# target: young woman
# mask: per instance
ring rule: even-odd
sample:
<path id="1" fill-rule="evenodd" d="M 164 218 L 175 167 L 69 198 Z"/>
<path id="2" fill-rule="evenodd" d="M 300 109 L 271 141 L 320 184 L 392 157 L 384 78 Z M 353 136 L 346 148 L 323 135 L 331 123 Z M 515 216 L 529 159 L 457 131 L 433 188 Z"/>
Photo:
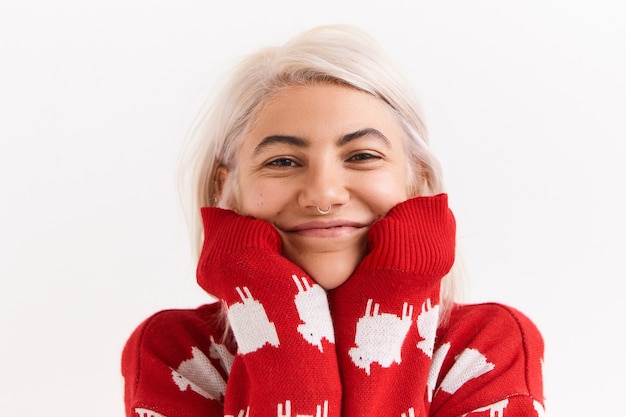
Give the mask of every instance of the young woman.
<path id="1" fill-rule="evenodd" d="M 197 277 L 201 287 L 221 301 L 194 309 L 159 312 L 142 323 L 128 340 L 122 359 L 127 417 L 260 416 L 396 416 L 543 416 L 542 374 L 543 341 L 537 329 L 523 314 L 508 306 L 496 304 L 464 305 L 455 302 L 455 222 L 444 193 L 439 164 L 427 146 L 427 134 L 419 108 L 410 88 L 374 41 L 361 31 L 346 26 L 326 26 L 310 30 L 279 47 L 262 50 L 244 59 L 197 126 L 187 180 L 195 187 L 193 210 L 199 253 Z"/>

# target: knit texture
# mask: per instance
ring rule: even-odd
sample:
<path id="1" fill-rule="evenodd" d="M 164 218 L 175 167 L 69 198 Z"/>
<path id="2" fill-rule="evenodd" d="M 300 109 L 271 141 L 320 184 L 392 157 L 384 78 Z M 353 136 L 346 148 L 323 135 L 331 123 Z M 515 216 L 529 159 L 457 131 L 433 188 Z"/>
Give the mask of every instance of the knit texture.
<path id="1" fill-rule="evenodd" d="M 232 211 L 215 208 L 203 208 L 202 213 L 205 231 L 204 245 L 197 270 L 197 281 L 203 289 L 223 300 L 228 309 L 228 319 L 238 346 L 225 395 L 224 413 L 235 415 L 244 412 L 254 416 L 275 416 L 287 413 L 313 415 L 319 409 L 324 411 L 328 417 L 341 415 L 341 386 L 334 344 L 334 333 L 325 291 L 307 276 L 305 272 L 280 254 L 280 239 L 275 229 L 266 222 L 237 214 Z"/>
<path id="2" fill-rule="evenodd" d="M 426 415 L 433 417 L 544 417 L 541 373 L 543 353 L 543 341 L 535 325 L 519 311 L 501 304 L 489 303 L 457 306 L 453 309 L 448 325 L 439 329 L 435 341 L 433 359 L 425 386 L 412 384 L 412 397 L 417 401 L 423 398 L 432 402 Z M 239 380 L 228 375 L 237 347 L 222 340 L 223 322 L 220 317 L 221 304 L 216 303 L 189 310 L 166 310 L 153 315 L 138 326 L 126 343 L 122 358 L 122 371 L 125 381 L 126 417 L 221 417 L 230 414 L 223 411 L 224 396 L 220 392 L 225 382 L 230 390 L 239 388 Z M 420 417 L 418 408 L 411 406 L 399 414 L 381 414 L 393 417 Z M 272 415 L 296 417 L 297 409 L 290 404 L 279 413 L 276 409 Z M 399 400 L 399 395 L 390 387 L 384 400 L 390 403 Z M 322 417 L 327 415 L 321 406 L 319 414 L 316 408 L 303 415 Z M 283 383 L 284 378 L 280 377 L 274 381 L 267 378 L 266 385 Z M 230 415 L 241 417 L 257 415 L 245 411 Z M 311 368 L 316 364 L 303 362 L 302 368 Z M 345 391 L 357 387 L 345 387 Z"/>
<path id="3" fill-rule="evenodd" d="M 344 416 L 399 416 L 411 409 L 418 415 L 426 415 L 428 406 L 423 390 L 416 392 L 415 387 L 426 386 L 439 316 L 439 291 L 441 278 L 451 269 L 455 254 L 455 221 L 447 203 L 447 194 L 431 197 L 417 197 L 397 205 L 382 219 L 372 225 L 368 234 L 369 253 L 346 283 L 328 293 L 334 325 L 338 329 L 336 343 L 343 387 L 351 387 L 345 390 L 342 407 Z M 390 391 L 394 393 L 392 401 L 389 395 Z"/>
<path id="4" fill-rule="evenodd" d="M 543 340 L 535 325 L 518 310 L 498 304 L 456 305 L 446 326 L 439 326 L 439 284 L 454 260 L 454 220 L 444 195 L 418 198 L 400 204 L 369 229 L 368 237 L 369 253 L 346 283 L 327 294 L 298 267 L 280 255 L 280 237 L 270 224 L 213 207 L 202 210 L 206 236 L 197 274 L 200 286 L 223 301 L 193 310 L 169 310 L 155 314 L 140 325 L 127 341 L 122 357 L 127 417 L 249 417 L 266 416 L 289 417 L 375 416 L 410 417 L 539 417 L 543 416 L 542 376 Z M 224 339 L 223 304 L 235 339 Z"/>

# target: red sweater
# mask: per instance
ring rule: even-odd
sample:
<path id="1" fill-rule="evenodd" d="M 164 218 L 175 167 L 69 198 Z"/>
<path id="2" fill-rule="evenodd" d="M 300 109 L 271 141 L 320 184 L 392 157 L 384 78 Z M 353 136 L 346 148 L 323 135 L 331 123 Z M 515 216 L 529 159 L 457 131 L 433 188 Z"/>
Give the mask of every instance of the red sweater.
<path id="1" fill-rule="evenodd" d="M 206 238 L 198 269 L 198 284 L 224 301 L 234 340 L 224 340 L 224 321 L 222 303 L 205 305 L 193 310 L 169 310 L 155 314 L 136 329 L 126 344 L 122 358 L 127 416 L 156 417 L 270 416 L 287 417 L 435 416 L 440 417 L 477 416 L 503 417 L 543 416 L 541 367 L 544 342 L 535 326 L 522 313 L 500 304 L 456 305 L 446 326 L 439 326 L 439 284 L 454 259 L 454 222 L 445 195 L 433 197 L 420 197 L 400 204 L 369 230 L 368 241 L 370 251 L 352 277 L 336 290 L 326 293 L 295 265 L 280 256 L 281 240 L 269 224 L 215 208 L 203 209 Z"/>

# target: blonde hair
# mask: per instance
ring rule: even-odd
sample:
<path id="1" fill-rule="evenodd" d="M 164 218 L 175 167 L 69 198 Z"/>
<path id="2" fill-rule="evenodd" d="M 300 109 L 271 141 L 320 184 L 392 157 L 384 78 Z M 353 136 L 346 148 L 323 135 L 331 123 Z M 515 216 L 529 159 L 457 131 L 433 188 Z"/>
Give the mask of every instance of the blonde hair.
<path id="1" fill-rule="evenodd" d="M 198 256 L 202 245 L 203 231 L 199 208 L 205 206 L 226 206 L 233 195 L 234 182 L 227 183 L 219 196 L 215 181 L 216 171 L 221 165 L 236 173 L 235 157 L 248 127 L 263 103 L 281 90 L 292 86 L 319 83 L 331 83 L 351 87 L 375 96 L 387 104 L 401 127 L 405 144 L 413 195 L 432 195 L 444 192 L 441 166 L 428 147 L 428 135 L 419 103 L 410 84 L 397 69 L 380 45 L 366 33 L 355 27 L 344 25 L 330 25 L 313 28 L 293 38 L 282 46 L 265 48 L 242 59 L 222 88 L 206 108 L 202 109 L 192 128 L 184 155 L 180 180 L 184 194 L 191 194 L 191 203 L 188 211 L 195 252 Z M 441 296 L 442 310 L 447 312 L 458 294 L 459 275 L 455 266 L 442 283 Z"/>

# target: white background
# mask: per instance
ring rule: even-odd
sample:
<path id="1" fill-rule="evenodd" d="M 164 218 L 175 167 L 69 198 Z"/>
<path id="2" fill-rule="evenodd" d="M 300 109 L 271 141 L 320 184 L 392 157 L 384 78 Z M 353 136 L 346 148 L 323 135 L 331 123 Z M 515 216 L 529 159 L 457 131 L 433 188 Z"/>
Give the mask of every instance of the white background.
<path id="1" fill-rule="evenodd" d="M 542 330 L 546 343 L 545 388 L 550 416 L 621 415 L 626 371 L 623 346 L 625 273 L 624 170 L 626 130 L 626 16 L 621 1 L 462 1 L 373 1 L 320 1 L 303 3 L 292 1 L 211 2 L 207 1 L 1 1 L 0 13 L 0 416 L 123 416 L 122 383 L 119 368 L 120 353 L 127 336 L 146 316 L 166 307 L 195 307 L 208 299 L 197 286 L 175 185 L 176 163 L 182 139 L 204 96 L 233 58 L 264 45 L 278 43 L 315 24 L 354 23 L 369 31 L 389 50 L 414 83 L 426 112 L 433 147 L 442 161 L 470 277 L 467 301 L 502 301 L 523 310 Z"/>

